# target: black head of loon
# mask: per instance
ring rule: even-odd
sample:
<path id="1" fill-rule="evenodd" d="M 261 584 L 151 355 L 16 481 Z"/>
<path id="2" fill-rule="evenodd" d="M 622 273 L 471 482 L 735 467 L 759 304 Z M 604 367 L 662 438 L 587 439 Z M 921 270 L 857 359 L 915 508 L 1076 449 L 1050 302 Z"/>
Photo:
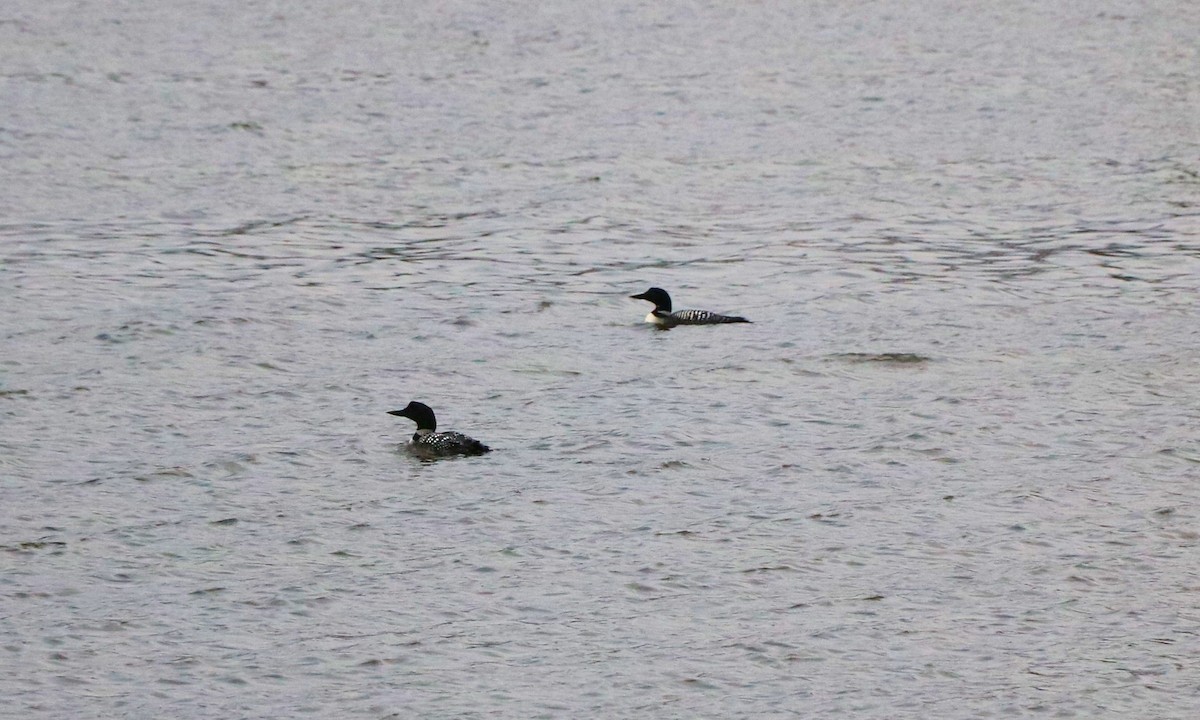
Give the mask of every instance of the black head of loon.
<path id="1" fill-rule="evenodd" d="M 416 401 L 411 401 L 406 407 L 401 410 L 388 411 L 388 414 L 408 418 L 417 423 L 417 430 L 427 430 L 431 432 L 435 431 L 437 425 L 435 415 L 431 408 L 424 404 Z"/>
<path id="2" fill-rule="evenodd" d="M 667 291 L 657 287 L 652 287 L 640 294 L 629 296 L 633 299 L 642 299 L 651 302 L 655 305 L 655 310 L 667 313 L 671 313 L 672 301 Z"/>
<path id="3" fill-rule="evenodd" d="M 412 400 L 403 410 L 388 411 L 388 414 L 408 418 L 417 423 L 417 429 L 408 448 L 415 454 L 428 459 L 456 455 L 477 455 L 490 452 L 490 448 L 477 440 L 458 432 L 436 432 L 437 423 L 434 413 L 427 405 Z"/>

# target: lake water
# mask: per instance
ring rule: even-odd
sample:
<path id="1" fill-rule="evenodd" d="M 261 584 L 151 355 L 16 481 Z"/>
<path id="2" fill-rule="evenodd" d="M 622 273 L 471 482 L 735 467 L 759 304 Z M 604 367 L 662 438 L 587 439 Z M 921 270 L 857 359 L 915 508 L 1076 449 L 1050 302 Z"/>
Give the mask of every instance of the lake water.
<path id="1" fill-rule="evenodd" d="M 861 0 L 741 3 L 203 2 L 109 3 L 10 0 L 0 10 L 0 688 L 8 718 L 508 717 L 1195 718 L 1200 712 L 1200 124 L 1200 6 L 1190 0 L 882 3 Z M 422 463 L 400 450 L 414 425 L 385 413 L 417 398 L 433 406 L 441 422 L 496 447 L 489 456 Z M 640 322 L 650 306 L 627 297 L 654 284 L 670 290 L 678 306 L 746 314 L 754 324 L 655 331 Z"/>

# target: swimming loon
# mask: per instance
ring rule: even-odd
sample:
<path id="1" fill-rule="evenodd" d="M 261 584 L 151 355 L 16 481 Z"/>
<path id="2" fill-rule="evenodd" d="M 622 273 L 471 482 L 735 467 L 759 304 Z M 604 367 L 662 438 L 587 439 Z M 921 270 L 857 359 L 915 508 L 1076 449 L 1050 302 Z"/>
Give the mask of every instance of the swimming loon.
<path id="1" fill-rule="evenodd" d="M 671 313 L 672 302 L 669 294 L 661 288 L 651 287 L 645 293 L 629 296 L 634 299 L 646 300 L 655 304 L 655 309 L 645 317 L 645 321 L 663 329 L 667 329 L 680 325 L 700 325 L 734 323 L 747 323 L 752 322 L 743 317 L 722 315 L 702 310 L 683 310 Z"/>
<path id="2" fill-rule="evenodd" d="M 430 456 L 477 455 L 489 452 L 490 448 L 480 442 L 461 433 L 451 431 L 436 433 L 436 418 L 431 408 L 420 402 L 412 401 L 402 410 L 388 411 L 388 414 L 409 418 L 417 423 L 417 429 L 409 446 L 416 454 Z"/>

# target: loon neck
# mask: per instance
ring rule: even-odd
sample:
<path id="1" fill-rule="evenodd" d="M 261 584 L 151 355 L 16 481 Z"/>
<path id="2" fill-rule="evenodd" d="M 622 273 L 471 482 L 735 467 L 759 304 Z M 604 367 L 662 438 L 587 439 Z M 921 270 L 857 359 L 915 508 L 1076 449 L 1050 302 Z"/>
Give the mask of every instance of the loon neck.
<path id="1" fill-rule="evenodd" d="M 671 321 L 671 313 L 657 309 L 656 309 L 645 316 L 645 322 L 648 323 L 661 326 L 669 324 Z"/>

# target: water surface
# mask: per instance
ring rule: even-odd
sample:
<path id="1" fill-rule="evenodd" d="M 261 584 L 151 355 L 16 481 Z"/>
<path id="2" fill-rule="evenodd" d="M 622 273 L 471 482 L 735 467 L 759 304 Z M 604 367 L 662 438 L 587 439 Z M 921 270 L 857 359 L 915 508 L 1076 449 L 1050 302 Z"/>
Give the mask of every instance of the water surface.
<path id="1" fill-rule="evenodd" d="M 0 546 L 0 687 L 15 717 L 1195 717 L 1197 712 L 1197 474 L 1200 139 L 1194 3 L 931 3 L 904 9 L 863 2 L 484 5 L 480 3 L 86 4 L 17 0 L 0 11 Z M 441 422 L 497 448 L 485 457 L 422 464 L 398 450 L 413 425 L 385 414 L 415 398 L 433 405 Z M 655 284 L 670 289 L 677 305 L 744 314 L 755 324 L 658 332 L 639 324 L 649 306 L 626 297 Z"/>

